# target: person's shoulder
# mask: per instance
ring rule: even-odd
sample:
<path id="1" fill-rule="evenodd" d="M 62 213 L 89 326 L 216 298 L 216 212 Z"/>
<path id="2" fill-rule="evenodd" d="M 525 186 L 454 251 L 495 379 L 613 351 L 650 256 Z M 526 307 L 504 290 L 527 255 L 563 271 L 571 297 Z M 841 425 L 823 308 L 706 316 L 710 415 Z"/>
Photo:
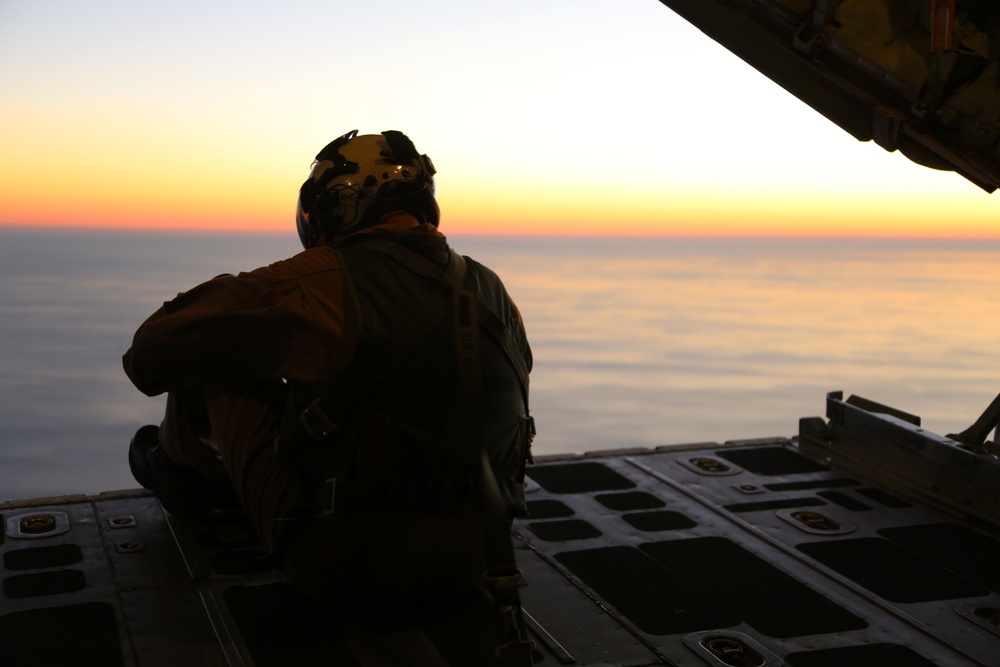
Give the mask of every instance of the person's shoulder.
<path id="1" fill-rule="evenodd" d="M 481 282 L 487 282 L 502 285 L 502 281 L 498 274 L 487 266 L 475 259 L 467 255 L 463 255 L 468 269 L 474 273 Z M 454 250 L 452 252 L 458 252 Z"/>
<path id="2" fill-rule="evenodd" d="M 487 266 L 468 256 L 463 255 L 466 265 L 468 285 L 478 296 L 481 302 L 502 319 L 507 319 L 515 308 L 504 284 L 499 275 Z"/>
<path id="3" fill-rule="evenodd" d="M 335 250 L 328 246 L 321 246 L 305 250 L 289 258 L 275 262 L 252 272 L 254 274 L 265 276 L 275 279 L 295 279 L 318 273 L 340 270 L 340 264 Z"/>

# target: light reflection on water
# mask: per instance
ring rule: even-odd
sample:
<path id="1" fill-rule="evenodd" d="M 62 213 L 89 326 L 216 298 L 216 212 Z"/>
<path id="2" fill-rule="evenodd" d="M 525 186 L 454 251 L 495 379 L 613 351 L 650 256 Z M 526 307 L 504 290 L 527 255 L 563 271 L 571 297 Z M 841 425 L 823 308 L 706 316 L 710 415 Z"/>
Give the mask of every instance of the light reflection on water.
<path id="1" fill-rule="evenodd" d="M 525 317 L 536 360 L 532 381 L 532 407 L 540 426 L 535 452 L 546 453 L 795 434 L 799 417 L 823 414 L 825 393 L 843 389 L 923 416 L 926 427 L 941 434 L 965 429 L 1000 390 L 994 341 L 1000 317 L 992 297 L 1000 283 L 1000 244 L 880 241 L 513 239 L 462 237 L 451 240 L 455 247 L 492 267 L 502 276 Z M 164 402 L 139 395 L 121 373 L 120 359 L 136 326 L 166 298 L 218 273 L 252 268 L 297 252 L 294 238 L 31 233 L 4 231 L 0 241 L 0 498 L 134 487 L 125 459 L 126 444 L 138 425 L 159 420 Z"/>
<path id="2" fill-rule="evenodd" d="M 494 262 L 525 314 L 537 358 L 532 401 L 540 423 L 539 448 L 548 451 L 577 451 L 610 446 L 652 445 L 795 434 L 799 417 L 824 414 L 824 395 L 833 389 L 859 394 L 923 416 L 926 427 L 945 434 L 966 428 L 999 391 L 995 337 L 1000 316 L 993 297 L 1000 282 L 1000 246 L 935 242 L 728 240 L 633 241 L 574 241 L 547 256 L 533 249 L 503 255 Z"/>

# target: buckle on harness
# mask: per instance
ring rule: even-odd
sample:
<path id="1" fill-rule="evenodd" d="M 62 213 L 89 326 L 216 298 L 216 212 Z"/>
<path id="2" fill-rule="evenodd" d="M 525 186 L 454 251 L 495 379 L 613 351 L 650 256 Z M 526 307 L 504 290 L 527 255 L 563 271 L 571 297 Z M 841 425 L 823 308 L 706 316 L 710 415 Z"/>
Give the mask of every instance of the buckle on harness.
<path id="1" fill-rule="evenodd" d="M 335 496 L 336 492 L 337 478 L 332 477 L 324 480 L 322 489 L 321 506 L 321 511 L 323 515 L 328 515 L 332 514 L 335 508 Z"/>
<path id="2" fill-rule="evenodd" d="M 300 414 L 299 420 L 303 427 L 312 438 L 316 440 L 324 440 L 338 428 L 338 424 L 330 420 L 322 409 L 322 399 L 317 399 L 304 409 Z"/>
<path id="3" fill-rule="evenodd" d="M 491 590 L 496 610 L 499 634 L 502 642 L 495 647 L 495 656 L 507 664 L 517 660 L 519 664 L 531 664 L 531 653 L 535 650 L 535 642 L 527 637 L 517 589 L 523 577 L 523 572 L 518 568 L 514 567 L 501 570 L 489 570 L 484 573 L 484 580 Z"/>
<path id="4" fill-rule="evenodd" d="M 514 589 L 518 587 L 523 577 L 523 571 L 516 567 L 514 568 L 499 570 L 489 570 L 485 572 L 483 576 L 490 589 L 494 591 L 504 591 Z"/>

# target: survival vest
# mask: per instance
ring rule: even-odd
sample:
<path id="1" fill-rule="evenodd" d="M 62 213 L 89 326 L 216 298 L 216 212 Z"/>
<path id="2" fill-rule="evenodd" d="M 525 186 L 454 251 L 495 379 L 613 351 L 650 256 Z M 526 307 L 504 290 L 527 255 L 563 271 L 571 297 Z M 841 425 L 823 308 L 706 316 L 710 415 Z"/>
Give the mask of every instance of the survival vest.
<path id="1" fill-rule="evenodd" d="M 518 315 L 498 276 L 481 264 L 450 251 L 442 237 L 431 237 L 431 247 L 414 249 L 395 238 L 351 237 L 335 249 L 351 289 L 360 329 L 356 360 L 336 381 L 318 388 L 290 384 L 287 407 L 277 442 L 279 457 L 290 465 L 298 477 L 299 512 L 313 516 L 355 509 L 461 511 L 479 503 L 482 480 L 481 450 L 485 450 L 507 513 L 524 513 L 523 477 L 534 429 L 528 410 L 528 375 L 533 359 Z M 445 267 L 431 259 L 435 254 L 449 259 Z"/>

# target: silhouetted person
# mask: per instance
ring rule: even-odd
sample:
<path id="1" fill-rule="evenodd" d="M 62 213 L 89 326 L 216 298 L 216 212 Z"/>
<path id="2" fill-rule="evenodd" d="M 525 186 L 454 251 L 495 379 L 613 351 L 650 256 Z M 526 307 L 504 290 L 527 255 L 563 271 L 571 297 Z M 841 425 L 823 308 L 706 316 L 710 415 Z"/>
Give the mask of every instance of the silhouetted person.
<path id="1" fill-rule="evenodd" d="M 454 253 L 439 232 L 432 163 L 400 131 L 358 136 L 355 130 L 331 142 L 320 153 L 299 193 L 297 227 L 305 252 L 251 272 L 217 277 L 167 302 L 141 326 L 123 360 L 126 373 L 138 389 L 150 396 L 169 393 L 162 426 L 144 426 L 133 439 L 128 459 L 137 482 L 156 492 L 167 511 L 194 518 L 221 504 L 237 501 L 289 579 L 313 595 L 346 600 L 403 601 L 431 590 L 438 592 L 474 585 L 483 572 L 482 489 L 492 483 L 483 471 L 481 451 L 485 451 L 507 513 L 524 513 L 523 472 L 533 430 L 527 409 L 528 377 L 532 361 L 521 318 L 498 277 L 483 265 Z"/>

